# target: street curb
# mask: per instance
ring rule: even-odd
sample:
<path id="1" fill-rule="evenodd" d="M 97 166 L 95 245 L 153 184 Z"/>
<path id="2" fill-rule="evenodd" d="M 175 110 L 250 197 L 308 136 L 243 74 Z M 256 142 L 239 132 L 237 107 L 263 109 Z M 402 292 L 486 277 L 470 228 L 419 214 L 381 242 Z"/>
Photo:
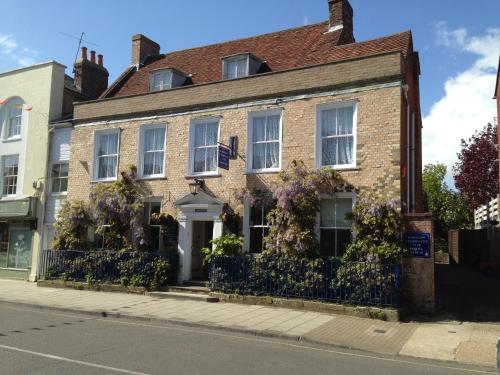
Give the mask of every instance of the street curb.
<path id="1" fill-rule="evenodd" d="M 296 335 L 290 335 L 274 331 L 266 331 L 250 329 L 245 329 L 237 327 L 223 326 L 171 319 L 162 319 L 103 311 L 92 311 L 67 308 L 12 301 L 0 299 L 0 302 L 10 305 L 17 306 L 21 306 L 38 310 L 84 315 L 102 318 L 119 319 L 130 321 L 169 324 L 184 327 L 203 329 L 214 331 L 237 333 L 258 337 L 280 339 L 289 341 L 322 346 L 326 348 L 332 348 L 354 350 L 368 354 L 371 353 L 384 356 L 393 356 L 410 360 L 420 359 L 456 365 L 474 366 L 478 368 L 482 368 L 488 371 L 494 370 L 494 367 L 478 364 L 463 363 L 451 360 L 438 360 L 430 358 L 413 356 L 407 355 L 386 353 L 366 350 L 351 346 L 338 344 L 311 339 L 304 336 Z"/>
<path id="2" fill-rule="evenodd" d="M 211 324 L 207 324 L 171 319 L 162 319 L 142 316 L 123 314 L 114 312 L 100 311 L 91 311 L 57 307 L 20 302 L 16 302 L 0 299 L 0 302 L 11 305 L 22 306 L 45 311 L 54 311 L 66 313 L 95 316 L 101 318 L 121 319 L 130 321 L 166 323 L 175 325 L 195 328 L 199 328 L 229 332 L 247 334 L 254 336 L 263 337 L 284 339 L 297 342 L 301 341 L 302 337 L 298 335 L 290 335 L 274 331 L 265 331 L 250 329 L 246 329 L 227 326 L 220 326 Z"/>

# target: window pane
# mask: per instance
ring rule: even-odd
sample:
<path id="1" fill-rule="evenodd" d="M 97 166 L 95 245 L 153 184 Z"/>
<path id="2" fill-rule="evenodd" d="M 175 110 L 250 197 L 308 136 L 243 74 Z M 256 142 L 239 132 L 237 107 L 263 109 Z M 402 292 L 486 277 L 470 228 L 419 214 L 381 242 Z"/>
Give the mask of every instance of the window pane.
<path id="1" fill-rule="evenodd" d="M 348 164 L 352 164 L 353 160 L 353 139 L 352 135 L 347 137 L 339 137 L 338 140 L 338 159 L 339 157 L 338 163 L 339 165 Z"/>
<path id="2" fill-rule="evenodd" d="M 59 192 L 67 192 L 68 180 L 67 178 L 61 178 L 60 181 L 60 185 Z"/>
<path id="3" fill-rule="evenodd" d="M 274 142 L 272 143 L 267 143 L 266 146 L 266 168 L 278 168 L 279 166 L 279 142 Z"/>
<path id="4" fill-rule="evenodd" d="M 205 170 L 205 149 L 195 149 L 194 152 L 194 172 L 198 173 L 199 172 L 204 172 Z"/>
<path id="5" fill-rule="evenodd" d="M 164 153 L 165 152 L 160 151 L 155 153 L 154 172 L 155 175 L 163 174 Z"/>
<path id="6" fill-rule="evenodd" d="M 255 206 L 250 208 L 250 226 L 260 225 L 264 225 L 264 218 L 262 206 Z"/>
<path id="7" fill-rule="evenodd" d="M 153 129 L 148 129 L 144 131 L 144 151 L 152 151 L 156 148 L 154 147 L 155 141 L 155 130 Z"/>
<path id="8" fill-rule="evenodd" d="M 194 146 L 197 147 L 206 145 L 206 124 L 196 124 L 195 127 L 195 133 Z"/>
<path id="9" fill-rule="evenodd" d="M 280 117 L 279 115 L 275 115 L 273 116 L 269 116 L 267 119 L 266 136 L 266 140 L 270 141 L 271 140 L 279 140 L 279 129 Z"/>
<path id="10" fill-rule="evenodd" d="M 209 123 L 207 125 L 206 146 L 213 145 L 217 145 L 218 139 L 218 123 Z"/>
<path id="11" fill-rule="evenodd" d="M 344 108 L 338 109 L 337 121 L 338 127 L 338 133 L 339 135 L 346 134 L 352 134 L 353 132 L 353 107 L 346 107 L 348 108 Z"/>
<path id="12" fill-rule="evenodd" d="M 336 110 L 334 109 L 332 110 L 324 110 L 321 112 L 322 126 L 322 137 L 332 136 L 336 135 Z"/>
<path id="13" fill-rule="evenodd" d="M 253 142 L 257 142 L 264 141 L 265 139 L 265 132 L 266 118 L 264 117 L 254 117 L 253 120 L 253 129 L 252 140 Z"/>
<path id="14" fill-rule="evenodd" d="M 2 195 L 15 195 L 17 191 L 17 186 L 18 164 L 18 155 L 12 156 L 4 156 L 2 159 Z"/>
<path id="15" fill-rule="evenodd" d="M 336 255 L 337 257 L 341 257 L 344 253 L 347 247 L 351 241 L 351 230 L 342 229 L 338 229 L 337 232 L 337 250 Z"/>
<path id="16" fill-rule="evenodd" d="M 350 221 L 346 219 L 346 214 L 352 213 L 352 199 L 350 198 L 337 198 L 336 201 L 336 227 L 341 227 L 348 228 L 352 225 Z"/>
<path id="17" fill-rule="evenodd" d="M 266 149 L 266 145 L 267 144 L 264 143 L 260 144 L 255 144 L 253 145 L 252 166 L 253 169 L 264 169 L 265 167 Z"/>
<path id="18" fill-rule="evenodd" d="M 151 175 L 155 173 L 153 173 L 154 167 L 154 153 L 147 153 L 143 155 L 145 156 L 144 157 L 143 174 L 146 175 Z"/>
<path id="19" fill-rule="evenodd" d="M 323 227 L 335 227 L 335 200 L 333 199 L 322 199 L 320 202 L 320 226 Z"/>
<path id="20" fill-rule="evenodd" d="M 150 205 L 150 210 L 151 214 L 159 214 L 161 211 L 161 202 L 151 202 Z"/>
<path id="21" fill-rule="evenodd" d="M 66 177 L 68 176 L 69 164 L 67 163 L 62 163 L 64 164 L 59 164 L 59 169 L 60 177 Z"/>
<path id="22" fill-rule="evenodd" d="M 52 167 L 52 177 L 56 177 L 56 178 L 60 176 L 60 164 L 54 164 Z"/>
<path id="23" fill-rule="evenodd" d="M 247 75 L 247 58 L 244 58 L 237 61 L 237 77 L 239 78 L 243 77 Z"/>
<path id="24" fill-rule="evenodd" d="M 217 167 L 217 152 L 218 148 L 216 147 L 211 147 L 206 149 L 206 159 L 207 157 L 206 164 L 206 172 L 212 171 L 216 171 Z"/>
<path id="25" fill-rule="evenodd" d="M 164 128 L 158 128 L 154 130 L 155 136 L 154 146 L 154 150 L 158 151 L 160 150 L 164 150 L 165 138 L 165 133 L 166 129 Z"/>
<path id="26" fill-rule="evenodd" d="M 264 247 L 263 244 L 264 237 L 267 236 L 268 232 L 268 228 L 256 227 L 258 228 L 250 228 L 250 240 L 249 249 L 250 253 L 260 253 L 262 252 Z"/>
<path id="27" fill-rule="evenodd" d="M 226 60 L 225 63 L 226 74 L 225 74 L 227 79 L 232 79 L 236 78 L 236 73 L 237 65 L 235 61 L 233 60 Z"/>
<path id="28" fill-rule="evenodd" d="M 337 149 L 337 139 L 335 138 L 329 138 L 327 139 L 323 139 L 322 142 L 322 165 L 327 166 L 332 165 L 336 165 L 337 163 L 337 155 L 336 157 Z"/>
<path id="29" fill-rule="evenodd" d="M 111 134 L 109 135 L 108 154 L 117 154 L 118 140 L 118 135 L 116 132 L 115 134 Z"/>
<path id="30" fill-rule="evenodd" d="M 320 234 L 320 255 L 326 257 L 335 256 L 335 229 L 321 229 Z"/>

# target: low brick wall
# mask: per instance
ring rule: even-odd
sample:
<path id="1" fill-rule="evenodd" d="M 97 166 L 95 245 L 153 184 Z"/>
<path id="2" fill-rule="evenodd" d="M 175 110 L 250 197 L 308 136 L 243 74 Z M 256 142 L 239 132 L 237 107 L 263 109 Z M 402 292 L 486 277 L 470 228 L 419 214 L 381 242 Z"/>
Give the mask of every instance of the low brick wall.
<path id="1" fill-rule="evenodd" d="M 120 285 L 112 284 L 98 284 L 90 285 L 84 282 L 57 280 L 39 280 L 36 285 L 40 287 L 65 288 L 80 290 L 100 291 L 105 292 L 132 293 L 130 294 L 145 294 L 147 290 L 143 287 L 128 287 Z"/>
<path id="2" fill-rule="evenodd" d="M 376 319 L 394 322 L 400 321 L 400 314 L 399 310 L 390 308 L 366 307 L 353 306 L 296 299 L 289 299 L 266 296 L 256 296 L 248 295 L 228 294 L 212 292 L 211 295 L 219 298 L 220 302 L 245 304 L 250 305 L 262 305 L 289 308 L 292 309 L 299 309 L 330 314 L 336 314 L 352 316 L 364 318 Z"/>

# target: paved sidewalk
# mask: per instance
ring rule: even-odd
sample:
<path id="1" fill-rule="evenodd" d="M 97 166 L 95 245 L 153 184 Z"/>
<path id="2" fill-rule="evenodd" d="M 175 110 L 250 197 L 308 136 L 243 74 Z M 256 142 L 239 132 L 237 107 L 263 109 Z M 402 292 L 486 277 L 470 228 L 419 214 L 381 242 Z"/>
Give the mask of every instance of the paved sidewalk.
<path id="1" fill-rule="evenodd" d="M 153 320 L 231 330 L 265 336 L 272 336 L 330 345 L 340 346 L 386 354 L 397 354 L 415 357 L 443 360 L 494 367 L 496 363 L 496 343 L 500 333 L 500 324 L 459 323 L 404 323 L 390 322 L 273 307 L 244 305 L 225 303 L 211 303 L 172 299 L 161 299 L 140 295 L 46 288 L 38 287 L 34 284 L 20 281 L 0 280 L 0 302 L 18 303 L 49 308 L 111 316 Z"/>

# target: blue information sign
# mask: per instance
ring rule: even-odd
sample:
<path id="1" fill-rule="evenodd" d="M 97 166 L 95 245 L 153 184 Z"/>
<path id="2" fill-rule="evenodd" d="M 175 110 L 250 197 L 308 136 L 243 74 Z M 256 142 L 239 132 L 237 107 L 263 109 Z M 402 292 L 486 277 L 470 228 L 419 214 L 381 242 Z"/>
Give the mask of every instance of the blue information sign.
<path id="1" fill-rule="evenodd" d="M 409 250 L 412 257 L 425 258 L 431 258 L 430 249 L 430 233 L 406 233 L 404 239 L 406 245 Z"/>
<path id="2" fill-rule="evenodd" d="M 229 166 L 230 152 L 229 148 L 219 145 L 218 150 L 218 167 L 224 169 L 229 170 Z"/>

